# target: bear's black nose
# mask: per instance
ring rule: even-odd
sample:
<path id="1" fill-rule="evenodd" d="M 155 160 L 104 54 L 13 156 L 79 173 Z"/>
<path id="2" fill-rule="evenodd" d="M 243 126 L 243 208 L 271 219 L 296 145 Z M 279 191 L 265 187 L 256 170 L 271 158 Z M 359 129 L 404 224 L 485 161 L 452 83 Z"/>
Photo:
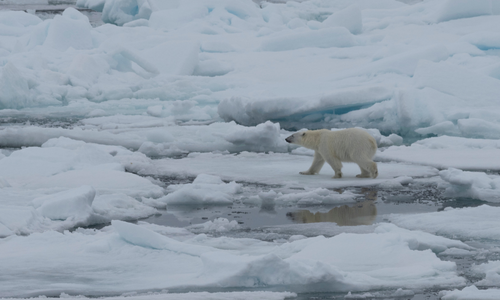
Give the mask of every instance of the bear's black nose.
<path id="1" fill-rule="evenodd" d="M 285 140 L 286 142 L 291 143 L 292 141 L 292 137 L 290 136 L 291 137 L 287 137 Z"/>

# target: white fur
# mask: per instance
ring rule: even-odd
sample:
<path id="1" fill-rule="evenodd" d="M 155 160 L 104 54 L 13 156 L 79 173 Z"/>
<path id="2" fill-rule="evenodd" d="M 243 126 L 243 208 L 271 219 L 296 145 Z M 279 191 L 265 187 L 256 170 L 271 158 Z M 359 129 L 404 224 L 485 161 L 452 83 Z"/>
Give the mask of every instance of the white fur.
<path id="1" fill-rule="evenodd" d="M 290 143 L 297 144 L 315 150 L 314 160 L 308 171 L 300 172 L 300 174 L 307 175 L 312 175 L 318 173 L 321 169 L 325 161 L 332 167 L 335 172 L 334 178 L 341 178 L 342 174 L 341 170 L 342 166 L 342 162 L 354 162 L 360 167 L 361 173 L 355 177 L 366 178 L 376 178 L 378 174 L 377 164 L 372 159 L 376 152 L 377 148 L 376 142 L 374 138 L 364 130 L 356 128 L 344 129 L 346 130 L 332 131 L 324 129 L 320 130 L 312 130 L 296 133 L 288 137 L 286 141 Z"/>

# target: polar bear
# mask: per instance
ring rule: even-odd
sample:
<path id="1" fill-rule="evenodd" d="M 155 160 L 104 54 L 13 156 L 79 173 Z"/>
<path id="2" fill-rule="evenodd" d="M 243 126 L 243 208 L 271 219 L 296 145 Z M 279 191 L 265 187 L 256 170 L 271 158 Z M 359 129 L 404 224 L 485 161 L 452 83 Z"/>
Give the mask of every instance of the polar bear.
<path id="1" fill-rule="evenodd" d="M 287 143 L 297 144 L 310 149 L 315 150 L 314 159 L 312 164 L 308 171 L 299 173 L 303 175 L 312 175 L 318 173 L 326 161 L 331 166 L 335 172 L 334 178 L 341 178 L 342 174 L 341 170 L 342 166 L 342 162 L 352 162 L 357 163 L 362 173 L 357 175 L 358 178 L 375 178 L 379 175 L 377 165 L 372 159 L 376 152 L 377 146 L 375 139 L 363 129 L 355 128 L 351 128 L 337 131 L 331 131 L 326 129 L 316 130 L 310 130 L 303 132 L 298 132 L 286 138 Z"/>

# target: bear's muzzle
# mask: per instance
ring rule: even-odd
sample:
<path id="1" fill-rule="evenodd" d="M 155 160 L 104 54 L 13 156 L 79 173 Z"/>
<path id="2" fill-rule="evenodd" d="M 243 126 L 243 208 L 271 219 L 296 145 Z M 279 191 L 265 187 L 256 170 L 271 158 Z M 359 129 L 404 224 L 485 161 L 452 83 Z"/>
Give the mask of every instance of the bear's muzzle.
<path id="1" fill-rule="evenodd" d="M 292 143 L 293 139 L 293 135 L 288 137 L 284 140 L 287 141 L 285 142 Z"/>

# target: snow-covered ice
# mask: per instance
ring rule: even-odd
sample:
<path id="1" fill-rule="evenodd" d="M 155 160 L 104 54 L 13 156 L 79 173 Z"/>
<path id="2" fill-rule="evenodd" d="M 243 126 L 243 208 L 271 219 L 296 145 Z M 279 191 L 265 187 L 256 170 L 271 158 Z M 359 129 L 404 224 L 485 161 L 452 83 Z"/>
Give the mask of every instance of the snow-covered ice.
<path id="1" fill-rule="evenodd" d="M 350 299 L 418 297 L 439 292 L 442 299 L 499 299 L 499 263 L 500 127 L 500 3 L 495 0 L 374 1 L 130 0 L 81 0 L 57 2 L 44 0 L 3 0 L 0 9 L 0 297 L 74 296 L 113 299 L 281 299 L 299 297 L 308 292 Z M 333 170 L 327 165 L 315 176 L 300 176 L 312 163 L 313 151 L 286 143 L 285 138 L 296 130 L 321 128 L 336 129 L 363 127 L 377 140 L 378 178 L 358 179 L 359 166 L 345 162 L 342 179 L 333 179 Z M 66 8 L 50 17 L 40 15 L 37 6 Z M 101 12 L 103 25 L 98 26 L 88 18 L 88 9 Z"/>

